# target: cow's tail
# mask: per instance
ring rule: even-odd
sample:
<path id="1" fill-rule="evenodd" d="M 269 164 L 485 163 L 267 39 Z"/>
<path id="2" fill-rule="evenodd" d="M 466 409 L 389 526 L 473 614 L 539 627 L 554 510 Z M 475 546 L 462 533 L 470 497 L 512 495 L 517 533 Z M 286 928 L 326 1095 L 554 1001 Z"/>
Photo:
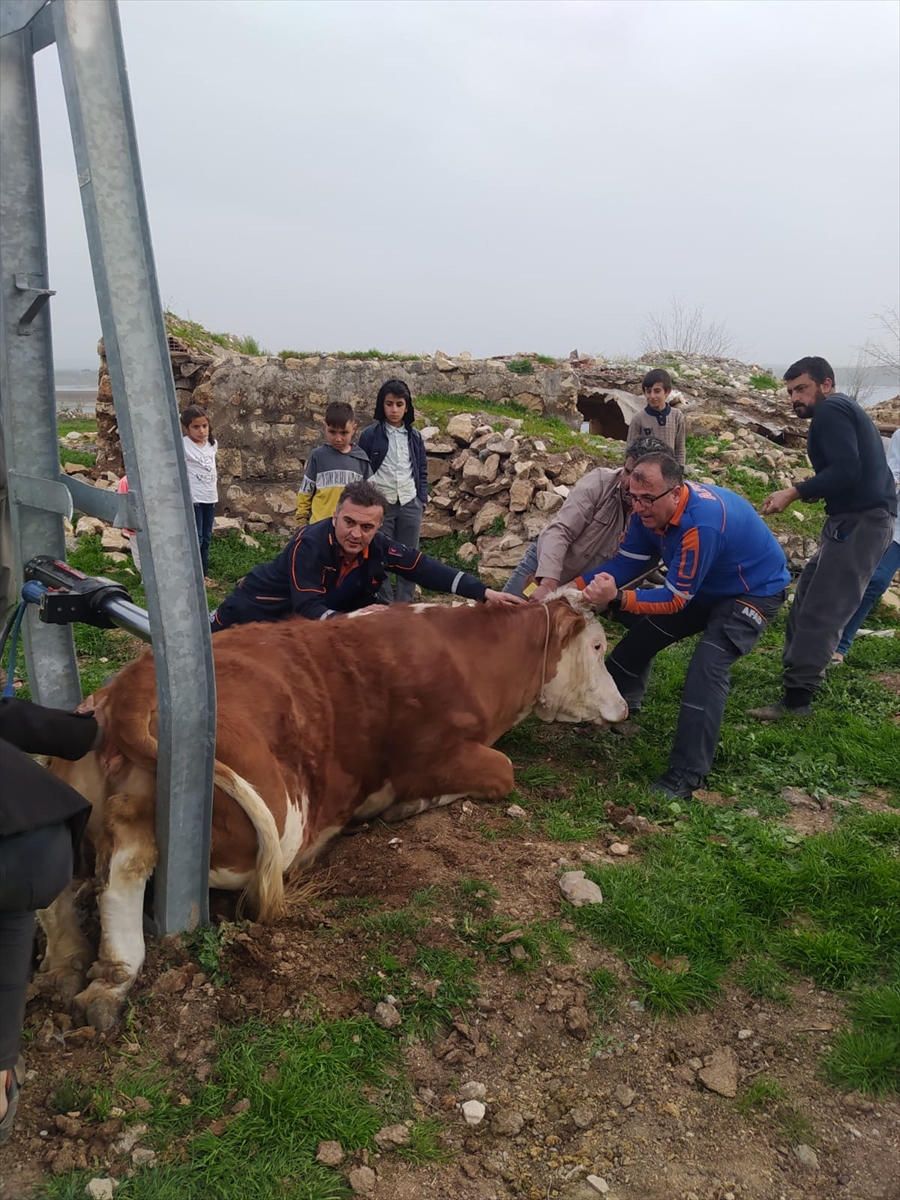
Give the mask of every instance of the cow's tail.
<path id="1" fill-rule="evenodd" d="M 256 877 L 246 890 L 260 922 L 271 922 L 285 914 L 285 901 L 283 875 L 284 863 L 276 824 L 271 812 L 257 791 L 244 779 L 216 759 L 214 782 L 241 807 L 253 825 L 257 838 Z"/>

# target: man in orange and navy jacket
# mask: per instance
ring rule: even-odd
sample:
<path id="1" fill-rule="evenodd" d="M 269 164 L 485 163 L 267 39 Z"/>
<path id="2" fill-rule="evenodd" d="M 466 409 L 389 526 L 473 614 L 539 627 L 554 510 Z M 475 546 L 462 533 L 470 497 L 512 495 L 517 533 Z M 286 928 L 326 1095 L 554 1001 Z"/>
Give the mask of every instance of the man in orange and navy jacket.
<path id="1" fill-rule="evenodd" d="M 748 501 L 727 489 L 685 482 L 681 466 L 669 454 L 654 453 L 642 458 L 628 481 L 634 510 L 616 557 L 576 581 L 592 604 L 614 611 L 629 630 L 607 659 L 607 666 L 631 713 L 640 710 L 654 656 L 668 645 L 703 631 L 689 665 L 669 768 L 651 788 L 665 797 L 687 797 L 704 784 L 716 751 L 733 663 L 753 648 L 764 628 L 785 602 L 789 575 L 783 549 Z M 639 571 L 653 568 L 660 560 L 669 568 L 664 588 L 620 590 Z"/>

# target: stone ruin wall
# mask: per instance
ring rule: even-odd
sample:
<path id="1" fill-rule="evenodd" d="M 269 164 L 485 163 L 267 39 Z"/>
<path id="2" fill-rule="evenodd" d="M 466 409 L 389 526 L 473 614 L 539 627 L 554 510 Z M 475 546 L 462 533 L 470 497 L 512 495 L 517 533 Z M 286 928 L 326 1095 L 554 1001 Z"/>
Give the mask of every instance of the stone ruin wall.
<path id="1" fill-rule="evenodd" d="M 534 363 L 533 373 L 520 375 L 510 371 L 507 359 L 475 360 L 464 354 L 454 359 L 442 354 L 415 360 L 249 357 L 229 350 L 216 357 L 197 351 L 177 337 L 168 338 L 179 411 L 193 401 L 208 410 L 219 447 L 219 526 L 287 534 L 293 530 L 297 490 L 310 449 L 322 442 L 322 420 L 327 403 L 339 399 L 352 403 L 361 429 L 372 420 L 375 395 L 385 378 L 404 378 L 413 395 L 460 395 L 462 412 L 450 420 L 446 431 L 424 428 L 432 496 L 421 530 L 426 539 L 451 533 L 467 535 L 480 557 L 479 569 L 490 582 L 504 579 L 530 541 L 561 506 L 572 485 L 592 466 L 619 463 L 624 444 L 593 455 L 578 446 L 563 453 L 549 453 L 541 441 L 521 436 L 522 420 L 478 412 L 477 401 L 501 405 L 511 401 L 540 414 L 558 416 L 575 430 L 586 420 L 591 432 L 623 441 L 631 415 L 641 407 L 640 380 L 647 363 L 616 364 L 577 356 L 551 366 Z M 784 398 L 748 388 L 749 367 L 717 359 L 715 381 L 703 363 L 681 360 L 677 380 L 690 429 L 722 436 L 722 443 L 694 475 L 714 483 L 724 463 L 752 454 L 764 456 L 773 486 L 785 486 L 808 465 L 797 447 L 805 443 L 805 428 L 785 414 Z M 97 402 L 98 440 L 97 473 L 109 479 L 123 472 L 110 380 L 100 344 L 101 364 Z M 799 533 L 785 546 L 794 565 L 804 562 L 813 549 Z"/>

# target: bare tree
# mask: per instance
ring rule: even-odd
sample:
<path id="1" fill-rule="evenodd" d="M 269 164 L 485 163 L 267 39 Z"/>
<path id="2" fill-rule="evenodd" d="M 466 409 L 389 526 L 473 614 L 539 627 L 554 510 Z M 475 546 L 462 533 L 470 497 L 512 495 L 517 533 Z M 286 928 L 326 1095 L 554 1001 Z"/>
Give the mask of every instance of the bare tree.
<path id="1" fill-rule="evenodd" d="M 648 314 L 641 332 L 642 349 L 646 353 L 669 351 L 711 357 L 728 357 L 737 354 L 739 348 L 734 336 L 723 322 L 710 322 L 705 319 L 702 305 L 688 308 L 679 297 L 671 297 L 668 312 Z"/>
<path id="2" fill-rule="evenodd" d="M 860 348 L 854 365 L 848 369 L 842 390 L 851 398 L 864 407 L 877 389 L 873 377 L 874 373 L 871 367 L 865 348 Z"/>
<path id="3" fill-rule="evenodd" d="M 888 371 L 900 378 L 900 312 L 896 309 L 885 308 L 873 318 L 879 328 L 879 336 L 868 340 L 861 349 L 868 363 Z"/>

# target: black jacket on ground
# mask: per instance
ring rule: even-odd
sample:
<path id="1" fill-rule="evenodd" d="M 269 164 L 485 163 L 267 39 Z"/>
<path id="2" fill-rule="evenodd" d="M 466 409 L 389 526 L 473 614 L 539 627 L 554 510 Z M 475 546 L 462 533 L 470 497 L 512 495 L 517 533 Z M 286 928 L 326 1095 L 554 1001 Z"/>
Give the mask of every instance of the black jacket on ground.
<path id="1" fill-rule="evenodd" d="M 332 518 L 325 518 L 298 531 L 277 559 L 254 568 L 221 603 L 212 621 L 213 633 L 233 625 L 262 621 L 276 621 L 296 613 L 313 621 L 355 611 L 376 603 L 379 590 L 387 575 L 395 572 L 431 590 L 454 594 L 483 602 L 487 588 L 480 580 L 393 540 L 379 531 L 349 570 L 344 568 Z"/>
<path id="2" fill-rule="evenodd" d="M 7 837 L 61 823 L 69 825 L 76 845 L 89 816 L 92 807 L 84 797 L 30 758 L 29 754 L 44 754 L 71 760 L 79 759 L 93 747 L 99 731 L 97 721 L 91 713 L 71 713 L 11 698 L 2 698 L 0 702 L 0 835 Z"/>
<path id="3" fill-rule="evenodd" d="M 807 454 L 816 475 L 795 486 L 804 500 L 825 499 L 825 511 L 830 515 L 882 508 L 895 515 L 897 511 L 897 495 L 892 473 L 888 466 L 882 439 L 871 419 L 859 405 L 844 394 L 834 393 L 817 403 L 813 409 L 807 440 Z"/>

